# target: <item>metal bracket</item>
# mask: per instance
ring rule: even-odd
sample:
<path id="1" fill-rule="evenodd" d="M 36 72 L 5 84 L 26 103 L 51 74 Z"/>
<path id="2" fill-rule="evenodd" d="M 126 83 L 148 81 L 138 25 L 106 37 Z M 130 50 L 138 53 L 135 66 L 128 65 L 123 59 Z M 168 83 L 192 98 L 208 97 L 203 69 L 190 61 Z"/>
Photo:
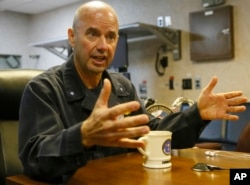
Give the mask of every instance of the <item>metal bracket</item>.
<path id="1" fill-rule="evenodd" d="M 174 60 L 180 60 L 181 58 L 181 31 L 179 30 L 172 29 L 165 27 L 160 27 L 148 24 L 138 22 L 130 24 L 121 26 L 119 30 L 122 33 L 127 34 L 129 40 L 130 39 L 136 39 L 138 40 L 139 38 L 146 39 L 150 37 L 155 36 L 160 40 L 166 45 L 168 51 L 172 51 Z"/>
<path id="2" fill-rule="evenodd" d="M 39 42 L 31 44 L 30 45 L 30 46 L 37 47 L 42 47 L 46 49 L 56 55 L 65 60 L 67 60 L 72 51 L 72 49 L 68 42 L 68 39 L 65 37 L 60 38 L 51 40 L 50 40 L 43 42 Z"/>

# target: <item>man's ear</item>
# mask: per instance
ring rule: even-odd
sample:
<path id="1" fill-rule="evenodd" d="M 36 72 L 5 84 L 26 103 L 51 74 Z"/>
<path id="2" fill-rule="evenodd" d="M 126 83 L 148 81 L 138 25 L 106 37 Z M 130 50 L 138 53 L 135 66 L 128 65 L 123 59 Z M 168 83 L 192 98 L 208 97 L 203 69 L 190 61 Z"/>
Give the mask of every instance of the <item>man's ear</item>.
<path id="1" fill-rule="evenodd" d="M 75 41 L 74 37 L 75 37 L 73 28 L 69 28 L 68 31 L 68 38 L 69 44 L 70 44 L 73 49 L 75 45 Z"/>

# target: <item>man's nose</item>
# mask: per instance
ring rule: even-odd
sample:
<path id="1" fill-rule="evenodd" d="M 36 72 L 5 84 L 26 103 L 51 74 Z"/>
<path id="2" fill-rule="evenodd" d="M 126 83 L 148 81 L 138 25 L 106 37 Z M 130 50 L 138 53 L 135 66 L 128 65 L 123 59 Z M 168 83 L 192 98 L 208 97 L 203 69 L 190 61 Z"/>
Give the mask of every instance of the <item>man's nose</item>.
<path id="1" fill-rule="evenodd" d="M 108 46 L 108 44 L 106 38 L 103 36 L 101 36 L 98 40 L 97 45 L 97 49 L 102 50 L 107 50 Z"/>

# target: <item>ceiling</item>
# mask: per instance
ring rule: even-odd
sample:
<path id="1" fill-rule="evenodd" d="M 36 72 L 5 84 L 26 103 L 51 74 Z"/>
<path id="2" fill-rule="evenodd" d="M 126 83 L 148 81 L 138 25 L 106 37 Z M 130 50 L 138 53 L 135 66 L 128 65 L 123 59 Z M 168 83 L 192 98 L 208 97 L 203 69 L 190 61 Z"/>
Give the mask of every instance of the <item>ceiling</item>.
<path id="1" fill-rule="evenodd" d="M 6 11 L 4 10 L 11 11 L 20 13 L 31 14 L 36 14 L 44 12 L 57 8 L 61 7 L 78 2 L 83 1 L 81 0 L 0 0 L 0 11 Z"/>

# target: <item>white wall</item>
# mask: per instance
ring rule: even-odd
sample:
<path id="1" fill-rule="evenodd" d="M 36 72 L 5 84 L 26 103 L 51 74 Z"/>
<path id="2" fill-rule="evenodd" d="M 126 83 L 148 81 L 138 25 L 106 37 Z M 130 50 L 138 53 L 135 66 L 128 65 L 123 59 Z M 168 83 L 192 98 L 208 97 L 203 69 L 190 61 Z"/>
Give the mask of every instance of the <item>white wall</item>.
<path id="1" fill-rule="evenodd" d="M 23 61 L 27 60 L 27 56 L 28 48 L 27 48 L 29 28 L 30 22 L 29 16 L 22 14 L 6 12 L 0 12 L 0 42 L 1 40 L 0 47 L 0 55 L 3 54 L 22 55 L 22 59 Z M 8 68 L 8 67 L 4 61 L 4 60 L 0 58 L 0 67 L 3 68 Z"/>
<path id="2" fill-rule="evenodd" d="M 180 29 L 182 32 L 182 59 L 179 61 L 173 61 L 171 54 L 169 52 L 169 65 L 165 72 L 164 76 L 160 77 L 156 74 L 154 66 L 156 52 L 161 43 L 156 40 L 150 40 L 139 42 L 134 42 L 129 44 L 129 70 L 132 80 L 137 88 L 139 83 L 143 80 L 147 80 L 149 86 L 148 91 L 149 96 L 156 98 L 160 102 L 170 105 L 178 96 L 184 96 L 196 100 L 201 90 L 181 90 L 181 80 L 190 74 L 192 78 L 200 75 L 203 88 L 214 74 L 219 77 L 219 82 L 214 92 L 221 92 L 233 90 L 243 90 L 245 94 L 249 97 L 250 91 L 248 79 L 250 74 L 247 70 L 250 68 L 248 47 L 250 49 L 250 38 L 249 33 L 250 25 L 249 14 L 250 1 L 246 0 L 226 0 L 227 4 L 233 5 L 234 9 L 235 54 L 235 58 L 231 60 L 219 61 L 213 61 L 197 63 L 190 60 L 189 49 L 189 13 L 203 9 L 201 5 L 201 0 L 159 0 L 155 1 L 149 0 L 129 0 L 125 1 L 115 0 L 105 0 L 109 3 L 117 10 L 121 25 L 139 21 L 151 24 L 156 24 L 156 20 L 159 15 L 169 15 L 172 19 L 172 28 Z M 71 26 L 74 12 L 80 3 L 33 16 L 9 13 L 0 13 L 0 21 L 1 25 L 6 24 L 5 28 L 0 27 L 1 42 L 0 49 L 0 53 L 18 53 L 23 54 L 23 67 L 26 68 L 32 67 L 46 69 L 54 65 L 60 64 L 64 61 L 58 57 L 42 48 L 34 48 L 26 46 L 29 43 L 43 41 L 60 37 L 67 35 L 67 28 Z M 175 78 L 175 90 L 169 90 L 167 84 L 169 78 L 172 74 Z M 30 55 L 41 55 L 40 60 L 36 62 L 28 57 Z"/>

